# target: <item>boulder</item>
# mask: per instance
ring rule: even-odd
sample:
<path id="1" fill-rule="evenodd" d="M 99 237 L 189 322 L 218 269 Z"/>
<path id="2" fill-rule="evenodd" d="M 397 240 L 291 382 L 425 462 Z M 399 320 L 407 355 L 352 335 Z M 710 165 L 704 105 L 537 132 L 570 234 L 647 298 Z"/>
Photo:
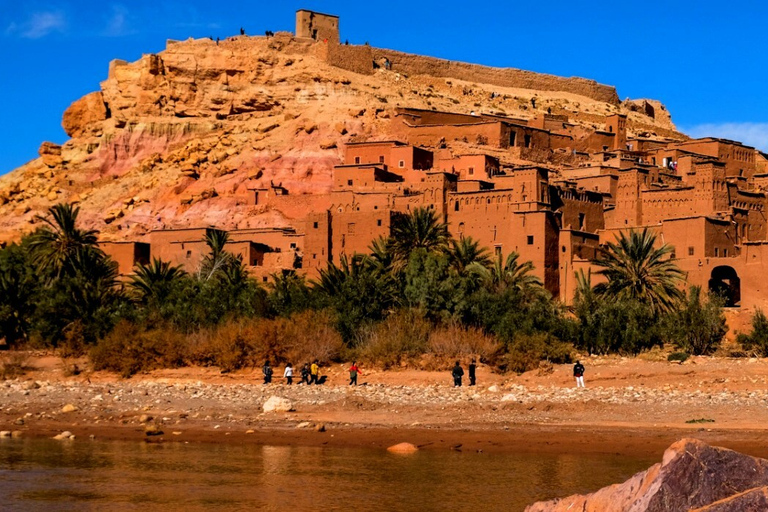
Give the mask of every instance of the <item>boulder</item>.
<path id="1" fill-rule="evenodd" d="M 53 439 L 58 440 L 66 440 L 73 439 L 74 435 L 69 431 L 65 431 L 53 437 Z"/>
<path id="2" fill-rule="evenodd" d="M 488 391 L 494 393 L 499 392 L 499 388 L 497 385 L 493 385 L 487 388 Z"/>
<path id="3" fill-rule="evenodd" d="M 0 431 L 0 438 L 8 437 L 12 437 L 12 432 L 10 431 Z"/>
<path id="4" fill-rule="evenodd" d="M 276 396 L 272 396 L 264 403 L 263 408 L 263 412 L 288 412 L 294 410 L 293 403 L 289 400 L 285 398 Z"/>
<path id="5" fill-rule="evenodd" d="M 392 453 L 405 454 L 409 454 L 417 452 L 419 449 L 415 444 L 404 442 L 388 447 L 387 450 Z"/>
<path id="6" fill-rule="evenodd" d="M 47 167 L 52 168 L 62 165 L 61 146 L 51 142 L 43 142 L 40 146 L 38 152 L 43 162 Z"/>
<path id="7" fill-rule="evenodd" d="M 768 460 L 753 457 L 723 448 L 713 447 L 694 439 L 682 439 L 666 450 L 661 463 L 635 475 L 624 483 L 610 486 L 588 495 L 577 495 L 545 502 L 539 502 L 527 507 L 526 512 L 556 512 L 577 510 L 587 512 L 662 512 L 672 510 L 694 510 L 712 512 L 733 512 L 747 510 L 766 510 L 765 506 L 753 505 L 766 502 L 765 488 L 768 484 Z"/>
<path id="8" fill-rule="evenodd" d="M 74 412 L 78 411 L 78 407 L 72 404 L 66 404 L 66 405 L 62 407 L 61 412 L 63 413 L 67 413 Z"/>
<path id="9" fill-rule="evenodd" d="M 108 116 L 107 110 L 102 93 L 98 91 L 87 95 L 74 102 L 64 113 L 62 121 L 62 126 L 69 137 L 78 137 L 84 134 L 88 126 L 105 120 Z"/>

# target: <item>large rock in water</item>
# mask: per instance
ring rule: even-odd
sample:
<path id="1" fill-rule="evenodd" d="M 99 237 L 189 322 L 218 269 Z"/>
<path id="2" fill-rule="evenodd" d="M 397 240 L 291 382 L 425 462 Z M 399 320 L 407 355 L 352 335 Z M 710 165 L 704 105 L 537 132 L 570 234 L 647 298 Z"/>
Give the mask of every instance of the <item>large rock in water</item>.
<path id="1" fill-rule="evenodd" d="M 666 450 L 662 462 L 620 484 L 610 486 L 588 495 L 576 495 L 561 499 L 535 503 L 527 508 L 526 512 L 559 512 L 563 511 L 598 512 L 664 512 L 668 511 L 733 512 L 768 510 L 768 460 L 747 456 L 731 450 L 710 446 L 695 439 L 683 439 Z"/>

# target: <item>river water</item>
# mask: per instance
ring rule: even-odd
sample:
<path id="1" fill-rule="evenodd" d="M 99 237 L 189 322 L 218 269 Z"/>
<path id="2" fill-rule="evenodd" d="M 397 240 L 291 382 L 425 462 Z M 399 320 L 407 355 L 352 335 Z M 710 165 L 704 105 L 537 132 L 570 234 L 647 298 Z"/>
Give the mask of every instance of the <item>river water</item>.
<path id="1" fill-rule="evenodd" d="M 334 511 L 470 511 L 521 510 L 533 501 L 589 491 L 621 481 L 658 461 L 653 459 L 608 455 L 482 453 L 426 450 L 407 456 L 391 454 L 382 450 L 271 446 L 167 443 L 156 444 L 78 440 L 65 442 L 29 439 L 0 439 L 0 510 L 46 511 L 73 510 L 143 511 L 250 510 L 319 512 Z"/>

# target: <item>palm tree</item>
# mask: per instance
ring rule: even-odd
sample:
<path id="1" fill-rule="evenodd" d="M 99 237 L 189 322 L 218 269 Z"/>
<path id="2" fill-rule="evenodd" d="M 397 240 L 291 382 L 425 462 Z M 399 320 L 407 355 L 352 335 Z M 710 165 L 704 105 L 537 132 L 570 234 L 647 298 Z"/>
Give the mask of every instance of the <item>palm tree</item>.
<path id="1" fill-rule="evenodd" d="M 628 300 L 637 301 L 650 307 L 654 313 L 662 313 L 671 311 L 676 303 L 684 297 L 678 285 L 684 280 L 685 275 L 668 256 L 673 251 L 673 247 L 667 244 L 655 249 L 656 236 L 645 227 L 642 231 L 630 230 L 629 234 L 621 232 L 614 242 L 609 242 L 601 251 L 601 256 L 594 261 L 595 265 L 603 268 L 597 273 L 606 277 L 608 282 L 596 285 L 596 293 L 615 300 Z"/>
<path id="2" fill-rule="evenodd" d="M 145 303 L 152 299 L 162 301 L 170 292 L 172 286 L 186 275 L 181 266 L 173 266 L 169 263 L 156 258 L 149 264 L 140 264 L 135 268 L 134 273 L 130 278 L 129 287 L 133 290 L 139 301 Z"/>
<path id="3" fill-rule="evenodd" d="M 72 282 L 64 285 L 69 287 L 69 292 L 71 296 L 71 304 L 76 314 L 75 319 L 88 319 L 93 317 L 100 309 L 110 305 L 120 297 L 122 292 L 118 279 L 119 273 L 117 263 L 105 256 L 100 251 L 96 251 L 91 248 L 83 248 L 76 253 L 73 263 L 74 273 Z"/>
<path id="4" fill-rule="evenodd" d="M 44 271 L 51 271 L 56 277 L 60 277 L 64 273 L 72 274 L 75 270 L 73 266 L 78 253 L 84 250 L 93 251 L 103 257 L 103 253 L 98 247 L 97 230 L 83 230 L 77 227 L 77 219 L 79 212 L 79 208 L 67 203 L 61 203 L 48 208 L 48 216 L 36 216 L 37 220 L 41 221 L 45 224 L 31 236 L 30 247 L 33 252 L 36 263 Z"/>
<path id="5" fill-rule="evenodd" d="M 407 260 L 411 253 L 417 249 L 424 249 L 428 251 L 440 251 L 447 247 L 450 237 L 447 226 L 444 222 L 440 221 L 433 210 L 426 208 L 418 208 L 410 214 L 400 217 L 392 229 L 392 248 L 397 257 L 403 260 Z"/>
<path id="6" fill-rule="evenodd" d="M 200 280 L 207 281 L 221 272 L 226 273 L 229 266 L 235 263 L 236 257 L 223 249 L 229 240 L 229 233 L 223 230 L 215 229 L 207 229 L 204 240 L 211 252 L 203 259 L 199 272 Z"/>
<path id="7" fill-rule="evenodd" d="M 476 272 L 481 269 L 490 267 L 491 263 L 491 259 L 486 248 L 480 247 L 479 243 L 475 241 L 470 237 L 466 237 L 457 241 L 452 239 L 447 253 L 451 267 L 459 276 L 465 276 L 472 271 Z"/>
<path id="8" fill-rule="evenodd" d="M 385 237 L 378 237 L 373 241 L 369 247 L 371 258 L 375 263 L 379 265 L 381 269 L 386 270 L 392 269 L 395 265 L 396 259 L 392 245 L 392 239 Z"/>
<path id="9" fill-rule="evenodd" d="M 521 264 L 519 262 L 519 254 L 513 251 L 507 257 L 505 261 L 500 253 L 490 269 L 485 271 L 486 279 L 491 287 L 499 291 L 511 289 L 526 293 L 544 290 L 541 280 L 532 274 L 535 267 L 532 262 L 528 261 Z"/>

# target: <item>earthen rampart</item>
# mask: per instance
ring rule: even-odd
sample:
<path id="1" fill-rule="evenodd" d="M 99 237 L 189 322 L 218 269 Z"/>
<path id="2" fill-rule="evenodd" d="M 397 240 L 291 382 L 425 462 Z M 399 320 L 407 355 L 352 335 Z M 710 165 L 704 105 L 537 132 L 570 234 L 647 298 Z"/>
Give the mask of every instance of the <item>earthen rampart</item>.
<path id="1" fill-rule="evenodd" d="M 362 74 L 373 74 L 376 67 L 384 67 L 393 71 L 409 75 L 426 75 L 494 85 L 499 87 L 518 88 L 546 91 L 559 91 L 576 94 L 615 105 L 620 105 L 619 97 L 614 87 L 601 84 L 595 81 L 578 77 L 562 77 L 513 68 L 497 68 L 448 60 L 365 46 L 339 45 L 320 43 L 319 56 L 325 59 L 328 64 Z"/>

